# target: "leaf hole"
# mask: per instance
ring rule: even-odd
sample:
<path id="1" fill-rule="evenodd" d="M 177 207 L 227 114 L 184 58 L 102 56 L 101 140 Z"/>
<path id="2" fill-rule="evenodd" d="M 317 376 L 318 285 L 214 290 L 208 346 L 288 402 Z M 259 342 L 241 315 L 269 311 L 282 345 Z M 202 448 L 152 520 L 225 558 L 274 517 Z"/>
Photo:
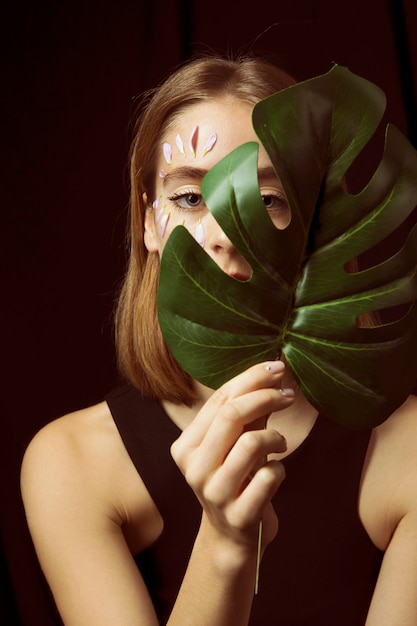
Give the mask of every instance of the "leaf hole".
<path id="1" fill-rule="evenodd" d="M 359 328 L 373 328 L 383 325 L 378 311 L 368 311 L 357 316 L 356 321 L 356 326 Z"/>
<path id="2" fill-rule="evenodd" d="M 417 223 L 417 205 L 408 217 L 395 229 L 388 235 L 379 242 L 353 259 L 350 260 L 345 264 L 344 269 L 347 273 L 353 274 L 368 269 L 381 263 L 398 253 L 403 246 L 411 230 Z"/>
<path id="3" fill-rule="evenodd" d="M 279 230 L 283 230 L 287 228 L 291 221 L 291 212 L 286 195 L 279 180 L 271 167 L 258 169 L 258 180 L 261 197 L 268 214 L 274 226 Z"/>
<path id="4" fill-rule="evenodd" d="M 381 124 L 376 130 L 371 140 L 363 147 L 361 151 L 356 157 L 350 166 L 346 173 L 346 179 L 349 192 L 354 195 L 360 193 L 369 182 L 374 174 L 380 163 L 384 149 L 385 139 L 385 124 Z M 382 119 L 386 119 L 386 113 Z"/>
<path id="5" fill-rule="evenodd" d="M 412 305 L 411 302 L 399 305 L 389 307 L 375 311 L 370 311 L 359 315 L 356 319 L 356 325 L 360 328 L 373 328 L 384 325 L 397 322 L 407 315 Z"/>
<path id="6" fill-rule="evenodd" d="M 360 255 L 358 259 L 358 262 L 360 269 L 366 269 L 380 263 L 394 255 L 401 249 L 414 225 L 417 225 L 417 206 L 408 217 L 391 233 L 380 242 Z"/>

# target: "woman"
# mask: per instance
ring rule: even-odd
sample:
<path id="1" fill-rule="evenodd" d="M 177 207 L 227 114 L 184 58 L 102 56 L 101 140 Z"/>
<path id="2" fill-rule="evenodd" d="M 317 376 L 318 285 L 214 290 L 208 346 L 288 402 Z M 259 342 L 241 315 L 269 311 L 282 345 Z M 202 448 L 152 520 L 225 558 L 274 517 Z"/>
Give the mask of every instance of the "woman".
<path id="1" fill-rule="evenodd" d="M 37 435 L 26 452 L 22 470 L 22 491 L 30 528 L 41 564 L 66 626 L 91 625 L 239 625 L 354 626 L 413 625 L 417 621 L 417 399 L 411 398 L 373 432 L 348 431 L 322 416 L 305 400 L 283 361 L 259 363 L 213 392 L 190 379 L 173 359 L 165 345 L 158 326 L 155 304 L 160 255 L 171 230 L 182 223 L 223 270 L 238 280 L 248 280 L 251 270 L 205 207 L 199 191 L 203 173 L 238 145 L 257 139 L 250 123 L 254 103 L 294 82 L 284 73 L 261 60 L 208 58 L 191 62 L 172 75 L 150 98 L 138 126 L 131 153 L 131 257 L 117 313 L 117 344 L 121 368 L 132 386 L 114 391 L 104 402 L 54 421 Z M 290 218 L 289 209 L 265 151 L 260 146 L 259 181 L 264 203 L 276 228 L 285 228 Z M 257 566 L 259 523 L 263 520 L 259 593 L 254 595 Z"/>

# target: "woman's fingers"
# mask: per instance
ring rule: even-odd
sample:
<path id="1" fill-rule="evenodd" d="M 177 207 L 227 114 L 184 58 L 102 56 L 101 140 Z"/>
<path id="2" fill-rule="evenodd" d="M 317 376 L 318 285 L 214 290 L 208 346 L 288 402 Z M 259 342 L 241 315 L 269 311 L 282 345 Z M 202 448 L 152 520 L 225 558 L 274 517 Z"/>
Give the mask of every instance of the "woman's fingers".
<path id="1" fill-rule="evenodd" d="M 282 463 L 278 461 L 272 460 L 259 468 L 238 498 L 235 499 L 230 506 L 228 513 L 228 518 L 231 525 L 242 530 L 249 529 L 257 525 L 265 510 L 277 490 L 285 478 L 285 469 Z"/>
<path id="2" fill-rule="evenodd" d="M 269 414 L 287 407 L 292 403 L 294 393 L 282 393 L 281 383 L 285 368 L 282 362 L 276 361 L 257 365 L 227 383 L 213 395 L 171 448 L 173 458 L 185 476 L 187 481 L 199 499 L 210 523 L 224 534 L 246 541 L 253 537 L 254 524 L 262 518 L 269 530 L 267 536 L 269 541 L 276 531 L 276 517 L 269 503 L 284 476 L 283 466 L 279 463 L 267 460 L 268 455 L 286 451 L 286 440 L 273 429 L 256 429 L 256 422 L 262 418 L 262 425 Z"/>
<path id="3" fill-rule="evenodd" d="M 284 452 L 286 448 L 286 442 L 284 437 L 274 430 L 256 430 L 243 433 L 236 442 L 224 462 L 213 475 L 205 488 L 204 497 L 220 506 L 232 498 L 238 497 L 242 492 L 248 483 L 248 479 L 256 474 L 256 471 L 267 463 L 268 454 Z"/>
<path id="4" fill-rule="evenodd" d="M 276 389 L 261 389 L 232 400 L 219 409 L 209 424 L 202 441 L 198 444 L 199 456 L 199 462 L 204 462 L 204 472 L 210 471 L 223 463 L 238 439 L 242 434 L 245 428 L 252 423 L 289 404 L 288 400 Z"/>
<path id="5" fill-rule="evenodd" d="M 193 421 L 174 444 L 172 448 L 173 455 L 178 465 L 182 468 L 190 452 L 200 446 L 203 441 L 207 444 L 208 454 L 206 461 L 210 467 L 215 463 L 224 458 L 245 426 L 270 413 L 286 407 L 292 402 L 292 396 L 283 394 L 279 389 L 285 368 L 284 364 L 280 361 L 274 361 L 264 364 L 256 365 L 228 382 L 213 394 Z"/>

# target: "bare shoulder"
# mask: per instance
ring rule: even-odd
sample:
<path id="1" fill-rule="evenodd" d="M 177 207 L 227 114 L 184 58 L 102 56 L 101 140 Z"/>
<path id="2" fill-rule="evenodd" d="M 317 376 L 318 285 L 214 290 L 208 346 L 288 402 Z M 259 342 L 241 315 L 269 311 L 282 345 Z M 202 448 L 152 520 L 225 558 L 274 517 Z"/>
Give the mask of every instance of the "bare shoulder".
<path id="1" fill-rule="evenodd" d="M 90 486 L 96 481 L 103 484 L 108 473 L 122 467 L 124 454 L 117 436 L 117 432 L 106 403 L 103 403 L 66 415 L 49 423 L 38 432 L 27 448 L 22 465 L 22 481 L 23 487 L 41 474 L 45 487 L 52 482 L 60 481 L 62 486 L 70 488 L 72 482 L 79 481 L 78 488 Z"/>
<path id="2" fill-rule="evenodd" d="M 384 422 L 373 431 L 371 443 L 375 457 L 375 462 L 382 463 L 390 473 L 397 471 L 402 473 L 406 470 L 412 472 L 417 471 L 417 396 L 409 396 L 407 400 Z"/>
<path id="3" fill-rule="evenodd" d="M 67 521 L 74 525 L 74 510 L 81 517 L 93 516 L 100 523 L 122 527 L 133 551 L 142 549 L 141 531 L 146 545 L 146 520 L 158 513 L 123 444 L 107 404 L 103 402 L 93 406 L 64 416 L 48 424 L 37 434 L 27 448 L 23 461 L 21 475 L 22 493 L 29 524 L 36 533 L 37 526 L 44 525 L 46 516 L 59 518 L 60 527 Z M 134 529 L 142 529 L 138 534 Z"/>
<path id="4" fill-rule="evenodd" d="M 377 545 L 383 549 L 388 545 L 390 538 L 401 520 L 408 515 L 417 515 L 417 396 L 410 396 L 386 421 L 373 430 L 364 469 L 360 500 L 360 510 L 365 526 Z"/>
<path id="5" fill-rule="evenodd" d="M 23 470 L 28 464 L 36 466 L 37 461 L 65 463 L 72 460 L 82 464 L 87 458 L 99 454 L 101 450 L 108 453 L 115 444 L 114 430 L 109 410 L 107 404 L 105 402 L 66 415 L 49 423 L 38 432 L 29 445 L 24 457 Z"/>
<path id="6" fill-rule="evenodd" d="M 146 587 L 132 556 L 147 547 L 161 531 L 162 519 L 125 449 L 106 403 L 69 414 L 50 423 L 37 434 L 27 449 L 22 466 L 22 493 L 28 523 L 41 566 L 47 579 L 64 622 L 70 624 L 157 624 L 154 612 Z"/>

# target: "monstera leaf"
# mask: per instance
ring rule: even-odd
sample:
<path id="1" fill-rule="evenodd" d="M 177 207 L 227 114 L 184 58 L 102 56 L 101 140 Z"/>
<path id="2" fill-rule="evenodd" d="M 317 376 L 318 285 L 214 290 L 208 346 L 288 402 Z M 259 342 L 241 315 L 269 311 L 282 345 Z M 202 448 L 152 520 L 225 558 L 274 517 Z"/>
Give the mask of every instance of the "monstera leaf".
<path id="1" fill-rule="evenodd" d="M 176 359 L 192 377 L 214 389 L 249 366 L 263 360 L 274 359 L 283 354 L 305 396 L 320 412 L 349 427 L 370 428 L 382 422 L 405 400 L 417 377 L 417 227 L 411 230 L 402 248 L 390 257 L 359 272 L 346 271 L 346 264 L 383 240 L 411 214 L 417 202 L 417 153 L 397 129 L 388 126 L 383 157 L 371 180 L 360 193 L 351 196 L 344 188 L 345 173 L 378 127 L 386 104 L 380 88 L 337 65 L 326 74 L 297 84 L 258 103 L 253 110 L 253 127 L 267 152 L 288 198 L 292 220 L 285 230 L 276 230 L 264 207 L 257 180 L 258 143 L 243 144 L 215 165 L 203 179 L 202 193 L 209 210 L 252 269 L 251 279 L 243 283 L 223 273 L 182 225 L 173 230 L 162 253 L 157 312 L 164 337 Z M 400 319 L 366 328 L 358 322 L 359 315 L 409 303 Z"/>

